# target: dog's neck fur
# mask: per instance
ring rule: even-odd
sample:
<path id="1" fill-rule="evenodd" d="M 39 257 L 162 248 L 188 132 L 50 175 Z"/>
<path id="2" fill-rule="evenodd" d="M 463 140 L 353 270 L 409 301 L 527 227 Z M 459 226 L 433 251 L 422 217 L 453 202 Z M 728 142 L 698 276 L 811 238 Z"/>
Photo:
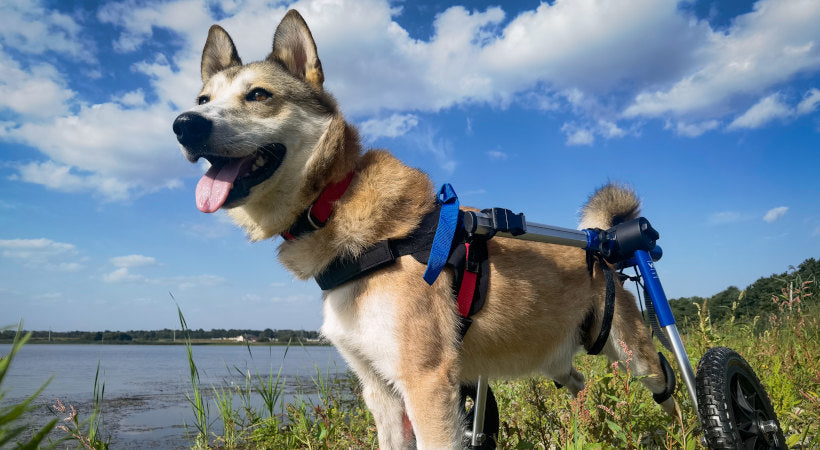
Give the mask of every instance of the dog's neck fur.
<path id="1" fill-rule="evenodd" d="M 358 139 L 350 139 L 350 134 L 355 133 L 355 128 L 345 122 L 344 127 L 346 138 L 324 141 L 337 143 L 334 149 L 315 149 L 319 152 L 336 156 L 335 161 L 328 167 L 322 189 L 330 182 L 343 178 L 351 169 L 355 171 L 355 175 L 347 191 L 336 204 L 333 213 L 324 228 L 309 233 L 293 241 L 283 242 L 279 248 L 279 260 L 300 279 L 306 279 L 317 275 L 338 256 L 349 256 L 354 257 L 381 240 L 406 236 L 416 228 L 424 215 L 434 208 L 435 200 L 432 184 L 428 176 L 422 172 L 408 167 L 387 152 L 373 149 L 361 155 Z M 355 149 L 345 148 L 355 144 Z"/>

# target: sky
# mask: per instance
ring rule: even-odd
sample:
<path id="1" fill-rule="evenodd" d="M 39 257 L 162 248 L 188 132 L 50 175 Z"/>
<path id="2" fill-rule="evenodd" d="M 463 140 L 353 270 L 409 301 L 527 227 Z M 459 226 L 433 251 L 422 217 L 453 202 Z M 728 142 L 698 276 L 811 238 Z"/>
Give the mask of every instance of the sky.
<path id="1" fill-rule="evenodd" d="M 367 147 L 389 149 L 405 162 L 428 173 L 436 185 L 451 182 L 463 204 L 484 208 L 498 206 L 524 212 L 529 221 L 576 228 L 579 208 L 596 188 L 611 180 L 631 185 L 643 200 L 643 213 L 660 233 L 665 257 L 657 264 L 668 298 L 712 295 L 731 285 L 743 288 L 760 277 L 782 272 L 810 257 L 820 257 L 820 13 L 820 2 L 813 0 L 776 1 L 643 0 L 467 1 L 304 0 L 295 2 L 251 0 L 81 1 L 4 0 L 0 5 L 0 324 L 39 330 L 124 330 L 178 328 L 177 304 L 191 328 L 318 329 L 321 323 L 321 292 L 313 281 L 298 281 L 277 262 L 278 239 L 251 244 L 223 211 L 204 215 L 195 207 L 194 188 L 205 167 L 183 159 L 170 126 L 177 114 L 193 106 L 200 87 L 200 56 L 210 24 L 219 23 L 230 33 L 244 62 L 263 59 L 270 50 L 274 29 L 289 8 L 299 9 L 313 32 L 325 75 L 325 88 L 335 95 L 347 119 L 359 127 Z"/>

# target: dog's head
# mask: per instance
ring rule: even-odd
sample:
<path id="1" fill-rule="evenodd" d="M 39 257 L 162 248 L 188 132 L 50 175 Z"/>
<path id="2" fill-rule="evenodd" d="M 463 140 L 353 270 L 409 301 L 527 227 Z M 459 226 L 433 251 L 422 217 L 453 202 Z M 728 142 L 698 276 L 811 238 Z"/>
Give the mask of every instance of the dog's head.
<path id="1" fill-rule="evenodd" d="M 324 75 L 313 38 L 303 18 L 295 11 L 289 11 L 275 31 L 272 53 L 263 61 L 243 65 L 232 40 L 225 30 L 217 25 L 211 27 L 202 55 L 201 70 L 203 85 L 194 107 L 176 118 L 173 128 L 185 157 L 193 163 L 204 157 L 211 166 L 196 187 L 196 205 L 202 212 L 212 212 L 224 207 L 256 239 L 267 238 L 286 229 L 289 222 L 306 206 L 304 202 L 325 182 L 323 178 L 336 176 L 332 170 L 339 149 L 352 131 L 343 121 L 333 98 L 323 90 Z"/>

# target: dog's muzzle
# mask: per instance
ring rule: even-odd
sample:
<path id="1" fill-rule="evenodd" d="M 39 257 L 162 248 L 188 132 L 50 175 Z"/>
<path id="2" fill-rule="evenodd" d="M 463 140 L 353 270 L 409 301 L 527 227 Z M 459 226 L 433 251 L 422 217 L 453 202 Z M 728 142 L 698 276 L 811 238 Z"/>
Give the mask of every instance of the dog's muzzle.
<path id="1" fill-rule="evenodd" d="M 199 114 L 191 112 L 185 112 L 177 117 L 173 123 L 173 130 L 176 135 L 178 141 L 186 150 L 186 156 L 189 161 L 196 162 L 204 153 L 206 148 L 206 144 L 210 136 L 213 126 L 211 121 Z"/>

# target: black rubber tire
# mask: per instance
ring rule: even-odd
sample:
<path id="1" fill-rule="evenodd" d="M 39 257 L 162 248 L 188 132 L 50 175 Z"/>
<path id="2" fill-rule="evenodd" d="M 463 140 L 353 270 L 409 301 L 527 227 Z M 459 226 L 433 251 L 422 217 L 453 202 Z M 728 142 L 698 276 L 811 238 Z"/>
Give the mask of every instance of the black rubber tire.
<path id="1" fill-rule="evenodd" d="M 708 350 L 698 363 L 696 379 L 697 402 L 706 444 L 710 449 L 786 449 L 784 436 L 766 391 L 750 366 L 737 352 L 725 347 L 716 347 Z"/>
<path id="2" fill-rule="evenodd" d="M 469 446 L 469 441 L 465 441 L 465 448 L 481 450 L 493 450 L 496 448 L 500 424 L 498 407 L 494 394 L 488 385 L 487 392 L 487 399 L 485 407 L 484 427 L 483 432 L 487 437 L 482 445 L 475 447 Z M 462 385 L 460 389 L 460 404 L 464 406 L 468 397 L 474 402 L 477 394 L 476 386 L 470 385 Z M 472 427 L 474 415 L 474 411 L 472 407 L 467 412 L 463 424 L 463 431 L 472 431 Z"/>

